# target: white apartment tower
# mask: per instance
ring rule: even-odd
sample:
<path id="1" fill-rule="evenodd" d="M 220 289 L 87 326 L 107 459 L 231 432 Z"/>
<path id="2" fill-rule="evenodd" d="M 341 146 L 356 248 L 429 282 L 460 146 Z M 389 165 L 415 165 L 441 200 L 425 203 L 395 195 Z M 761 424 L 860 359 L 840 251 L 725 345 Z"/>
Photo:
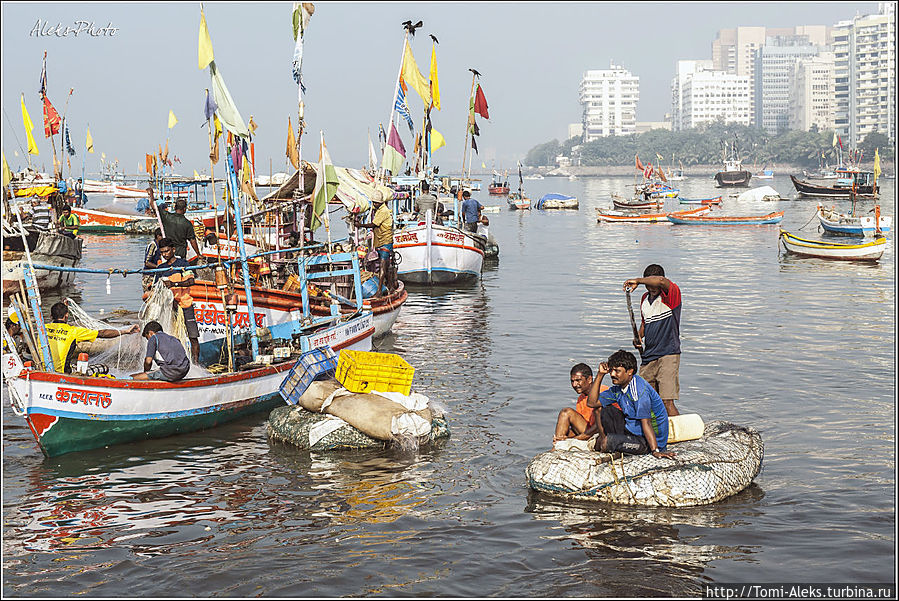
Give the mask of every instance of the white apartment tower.
<path id="1" fill-rule="evenodd" d="M 789 119 L 789 130 L 808 131 L 814 126 L 818 131 L 833 130 L 835 122 L 834 75 L 834 56 L 832 52 L 822 52 L 816 57 L 798 61 L 794 70 Z"/>
<path id="2" fill-rule="evenodd" d="M 671 130 L 678 131 L 685 129 L 683 108 L 684 104 L 683 91 L 687 81 L 694 74 L 700 71 L 710 71 L 713 69 L 712 64 L 713 60 L 678 60 L 676 67 L 676 74 L 671 84 Z"/>
<path id="3" fill-rule="evenodd" d="M 701 124 L 719 121 L 750 126 L 752 119 L 752 77 L 736 75 L 720 71 L 699 71 L 686 78 L 681 94 L 682 108 L 680 121 L 682 129 L 692 128 Z"/>
<path id="4" fill-rule="evenodd" d="M 892 141 L 896 140 L 896 31 L 895 2 L 880 3 L 880 13 L 876 15 L 860 16 L 834 25 L 833 46 L 835 61 L 835 99 L 836 103 L 835 130 L 850 147 L 855 147 L 869 133 L 876 131 L 888 136 Z"/>
<path id="5" fill-rule="evenodd" d="M 756 51 L 754 85 L 754 124 L 772 134 L 788 130 L 791 107 L 796 100 L 790 97 L 793 90 L 793 79 L 798 61 L 818 56 L 819 47 L 809 43 L 808 36 L 802 35 L 768 37 L 765 44 Z"/>
<path id="6" fill-rule="evenodd" d="M 639 99 L 639 78 L 620 66 L 610 64 L 610 70 L 590 70 L 585 72 L 579 88 L 579 100 L 582 106 L 583 140 L 584 144 L 605 136 L 634 134 L 636 130 L 636 106 Z"/>

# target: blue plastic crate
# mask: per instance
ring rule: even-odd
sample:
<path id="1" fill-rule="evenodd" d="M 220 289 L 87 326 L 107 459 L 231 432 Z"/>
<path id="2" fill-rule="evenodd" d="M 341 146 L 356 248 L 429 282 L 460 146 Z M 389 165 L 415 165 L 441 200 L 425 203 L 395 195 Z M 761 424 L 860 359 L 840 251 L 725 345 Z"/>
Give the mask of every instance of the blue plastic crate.
<path id="1" fill-rule="evenodd" d="M 297 361 L 281 384 L 279 392 L 288 404 L 296 405 L 311 383 L 316 380 L 333 377 L 338 363 L 338 356 L 328 347 L 323 347 L 310 350 L 302 355 Z"/>

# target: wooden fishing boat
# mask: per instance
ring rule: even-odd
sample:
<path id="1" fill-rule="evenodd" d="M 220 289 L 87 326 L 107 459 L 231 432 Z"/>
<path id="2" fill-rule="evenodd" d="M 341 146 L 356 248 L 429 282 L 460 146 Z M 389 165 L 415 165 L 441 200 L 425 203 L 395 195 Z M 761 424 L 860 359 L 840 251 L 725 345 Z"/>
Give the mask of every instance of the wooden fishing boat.
<path id="1" fill-rule="evenodd" d="M 880 259 L 886 247 L 886 238 L 882 236 L 876 238 L 872 241 L 857 243 L 841 243 L 826 241 L 816 241 L 798 237 L 786 231 L 780 230 L 780 238 L 785 250 L 801 256 L 840 260 L 876 261 Z"/>
<path id="2" fill-rule="evenodd" d="M 612 211 L 596 208 L 598 222 L 613 223 L 669 223 L 668 216 L 673 215 L 677 216 L 684 215 L 699 215 L 707 213 L 711 210 L 711 206 L 707 205 L 687 210 L 651 213 L 638 213 L 622 211 Z"/>
<path id="3" fill-rule="evenodd" d="M 146 188 L 138 188 L 116 184 L 114 195 L 117 198 L 148 198 Z M 191 191 L 187 189 L 179 189 L 173 190 L 169 189 L 165 191 L 164 197 L 167 199 L 172 198 L 179 198 L 188 199 L 191 195 Z M 154 190 L 154 195 L 156 199 L 161 199 L 164 195 L 158 190 Z"/>
<path id="4" fill-rule="evenodd" d="M 562 209 L 579 209 L 579 203 L 577 197 L 561 194 L 551 193 L 545 195 L 538 200 L 535 207 L 539 210 Z"/>
<path id="5" fill-rule="evenodd" d="M 136 221 L 146 225 L 151 230 L 158 226 L 155 218 L 136 215 L 130 215 L 99 210 L 80 208 L 72 208 L 72 213 L 78 216 L 80 223 L 79 231 L 89 233 L 125 233 L 127 223 Z"/>
<path id="6" fill-rule="evenodd" d="M 689 198 L 679 197 L 679 204 L 702 205 L 720 205 L 722 202 L 722 196 L 718 195 L 720 196 L 713 197 L 693 199 Z"/>
<path id="7" fill-rule="evenodd" d="M 615 208 L 629 210 L 636 210 L 659 209 L 665 204 L 661 199 L 655 200 L 649 200 L 641 198 L 626 199 L 618 195 L 613 193 L 612 196 L 613 205 Z"/>
<path id="8" fill-rule="evenodd" d="M 853 235 L 873 235 L 879 230 L 884 233 L 889 232 L 891 228 L 891 216 L 880 216 L 880 206 L 875 206 L 870 212 L 874 212 L 875 216 L 865 215 L 855 216 L 837 212 L 834 207 L 827 208 L 818 203 L 817 210 L 817 216 L 823 229 L 831 233 Z"/>
<path id="9" fill-rule="evenodd" d="M 116 191 L 117 185 L 115 182 L 109 181 L 100 181 L 87 179 L 83 181 L 83 191 L 86 193 L 107 194 L 114 195 Z"/>
<path id="10" fill-rule="evenodd" d="M 762 169 L 764 170 L 754 175 L 755 179 L 771 180 L 775 179 L 774 178 L 774 174 L 773 170 L 767 169 Z"/>
<path id="11" fill-rule="evenodd" d="M 741 160 L 738 154 L 736 140 L 726 145 L 725 152 L 724 169 L 715 174 L 715 178 L 718 187 L 739 187 L 748 186 L 752 176 L 751 172 L 743 168 Z"/>
<path id="12" fill-rule="evenodd" d="M 517 193 L 510 193 L 508 200 L 508 205 L 511 210 L 529 210 L 531 207 L 531 202 L 529 198 L 523 197 Z"/>
<path id="13" fill-rule="evenodd" d="M 679 190 L 667 184 L 655 181 L 657 182 L 650 182 L 641 186 L 637 186 L 636 190 L 637 194 L 646 198 L 647 194 L 649 198 L 676 198 L 679 194 Z"/>
<path id="14" fill-rule="evenodd" d="M 34 264 L 62 267 L 74 267 L 82 257 L 83 239 L 73 238 L 51 231 L 39 233 L 36 245 L 31 253 L 31 259 Z M 19 291 L 27 258 L 23 252 L 3 251 L 2 271 L 3 295 Z M 71 285 L 75 278 L 75 273 L 40 269 L 35 269 L 35 276 L 39 290 L 54 290 Z"/>
<path id="15" fill-rule="evenodd" d="M 789 175 L 799 196 L 824 197 L 846 199 L 850 199 L 853 195 L 857 198 L 862 199 L 877 198 L 879 191 L 879 187 L 876 182 L 873 171 L 862 171 L 855 169 L 842 168 L 835 171 L 838 177 L 832 185 L 816 184 L 798 179 L 793 175 Z"/>
<path id="16" fill-rule="evenodd" d="M 669 221 L 675 224 L 692 225 L 763 225 L 780 223 L 783 219 L 785 213 L 781 211 L 758 216 L 726 216 L 712 217 L 708 216 L 670 215 L 667 217 Z"/>
<path id="17" fill-rule="evenodd" d="M 397 277 L 408 284 L 455 284 L 480 278 L 486 246 L 486 239 L 478 234 L 450 226 L 442 226 L 427 222 L 426 223 L 400 229 L 394 233 L 394 249 L 401 257 L 397 270 Z"/>

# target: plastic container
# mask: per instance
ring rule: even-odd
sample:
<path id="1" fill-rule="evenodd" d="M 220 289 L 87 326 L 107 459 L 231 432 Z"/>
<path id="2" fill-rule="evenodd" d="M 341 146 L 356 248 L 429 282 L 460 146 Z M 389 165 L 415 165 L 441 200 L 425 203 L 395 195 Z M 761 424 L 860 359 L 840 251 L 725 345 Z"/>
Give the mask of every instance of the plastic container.
<path id="1" fill-rule="evenodd" d="M 81 374 L 86 374 L 88 369 L 88 353 L 80 353 L 77 358 L 76 371 Z"/>
<path id="2" fill-rule="evenodd" d="M 385 392 L 398 392 L 405 395 L 409 395 L 414 374 L 414 368 L 400 356 L 395 354 L 360 351 L 341 350 L 336 372 L 336 378 L 347 390 L 357 393 L 366 393 L 373 390 Z"/>
<path id="3" fill-rule="evenodd" d="M 333 376 L 338 363 L 337 355 L 328 347 L 323 347 L 310 350 L 302 355 L 291 369 L 287 376 L 282 382 L 279 392 L 288 404 L 296 405 L 302 395 L 313 381 Z"/>

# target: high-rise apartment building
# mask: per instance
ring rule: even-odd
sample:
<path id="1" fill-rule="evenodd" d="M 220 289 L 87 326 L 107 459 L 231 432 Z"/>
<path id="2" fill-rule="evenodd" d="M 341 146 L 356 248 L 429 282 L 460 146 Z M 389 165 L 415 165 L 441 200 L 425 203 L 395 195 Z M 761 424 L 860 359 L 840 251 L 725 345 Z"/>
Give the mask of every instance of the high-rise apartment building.
<path id="1" fill-rule="evenodd" d="M 798 62 L 818 55 L 820 48 L 809 43 L 808 35 L 770 36 L 756 52 L 754 82 L 754 124 L 772 134 L 788 130 L 792 102 L 793 80 Z"/>
<path id="2" fill-rule="evenodd" d="M 700 70 L 686 78 L 681 94 L 682 106 L 680 121 L 680 130 L 695 127 L 701 124 L 719 121 L 726 123 L 734 123 L 750 126 L 752 119 L 752 77 L 732 74 L 721 71 L 710 71 Z"/>
<path id="3" fill-rule="evenodd" d="M 888 136 L 892 140 L 896 140 L 896 47 L 895 2 L 880 3 L 880 13 L 876 15 L 860 16 L 834 25 L 833 48 L 835 59 L 835 98 L 836 104 L 835 129 L 849 146 L 854 148 L 869 133 L 876 131 Z"/>
<path id="4" fill-rule="evenodd" d="M 639 99 L 639 78 L 620 66 L 610 64 L 610 70 L 590 70 L 585 72 L 579 88 L 579 100 L 582 106 L 583 140 L 586 143 L 604 136 L 635 134 L 636 128 L 636 106 Z"/>
<path id="5" fill-rule="evenodd" d="M 676 74 L 671 84 L 671 129 L 675 131 L 679 131 L 686 128 L 683 123 L 683 108 L 684 104 L 683 95 L 684 86 L 689 78 L 698 71 L 712 71 L 712 60 L 678 60 L 676 68 Z"/>
<path id="6" fill-rule="evenodd" d="M 808 131 L 814 127 L 819 131 L 833 130 L 835 124 L 834 69 L 834 54 L 830 52 L 821 52 L 816 57 L 797 61 L 794 70 L 788 126 L 790 130 Z"/>

